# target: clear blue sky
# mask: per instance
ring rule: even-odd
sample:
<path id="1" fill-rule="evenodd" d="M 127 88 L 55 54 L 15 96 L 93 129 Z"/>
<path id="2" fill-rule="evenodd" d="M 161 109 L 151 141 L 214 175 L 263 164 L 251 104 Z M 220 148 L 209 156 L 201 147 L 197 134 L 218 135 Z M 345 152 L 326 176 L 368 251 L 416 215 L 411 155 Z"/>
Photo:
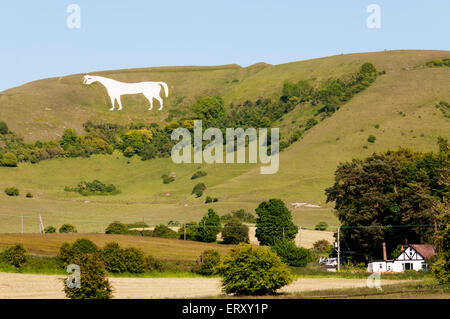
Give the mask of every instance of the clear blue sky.
<path id="1" fill-rule="evenodd" d="M 0 3 L 0 91 L 23 83 L 42 78 L 100 70 L 139 67 L 177 65 L 214 65 L 234 63 L 245 66 L 262 61 L 275 64 L 344 53 L 375 51 L 387 49 L 450 49 L 450 0 L 431 0 L 427 1 L 405 0 L 309 0 L 238 0 L 166 0 L 127 1 L 101 0 L 13 0 Z M 373 2 L 381 6 L 381 29 L 369 29 L 366 25 L 366 7 Z M 81 29 L 69 29 L 66 24 L 68 4 L 77 3 L 81 9 Z"/>

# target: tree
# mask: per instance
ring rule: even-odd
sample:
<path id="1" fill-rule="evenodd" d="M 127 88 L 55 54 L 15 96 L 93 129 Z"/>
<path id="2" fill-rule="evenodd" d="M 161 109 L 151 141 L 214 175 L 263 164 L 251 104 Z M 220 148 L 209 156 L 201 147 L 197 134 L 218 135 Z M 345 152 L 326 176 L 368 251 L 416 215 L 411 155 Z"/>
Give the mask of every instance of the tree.
<path id="1" fill-rule="evenodd" d="M 372 63 L 368 62 L 367 62 L 363 64 L 360 69 L 360 73 L 364 75 L 372 75 L 376 74 L 377 71 L 375 67 Z"/>
<path id="2" fill-rule="evenodd" d="M 194 115 L 195 113 L 196 118 L 202 120 L 202 128 L 219 127 L 223 127 L 224 122 L 226 118 L 226 112 L 222 98 L 219 95 L 214 97 L 203 97 L 198 99 L 193 107 Z"/>
<path id="3" fill-rule="evenodd" d="M 75 227 L 76 226 L 74 226 L 70 224 L 63 224 L 59 229 L 59 233 L 76 233 L 77 231 Z"/>
<path id="4" fill-rule="evenodd" d="M 375 154 L 363 160 L 355 159 L 350 162 L 339 165 L 335 173 L 335 182 L 333 186 L 326 189 L 327 202 L 334 201 L 337 216 L 343 226 L 352 226 L 342 228 L 341 236 L 348 246 L 366 257 L 380 258 L 382 253 L 382 242 L 386 243 L 388 255 L 400 243 L 423 243 L 432 239 L 433 231 L 430 227 L 392 227 L 396 225 L 428 225 L 434 222 L 435 217 L 431 208 L 433 201 L 430 177 L 438 171 L 441 164 L 431 161 L 426 169 L 422 167 L 427 155 L 403 149 L 398 151 L 389 151 L 383 154 Z"/>
<path id="5" fill-rule="evenodd" d="M 201 220 L 198 226 L 198 240 L 205 242 L 215 242 L 218 234 L 220 231 L 220 218 L 218 214 L 211 208 L 210 208 L 207 213 Z"/>
<path id="6" fill-rule="evenodd" d="M 126 271 L 126 265 L 123 257 L 122 250 L 118 243 L 113 242 L 107 243 L 104 247 L 102 251 L 102 258 L 104 262 L 106 270 L 113 273 L 121 273 Z"/>
<path id="7" fill-rule="evenodd" d="M 323 239 L 319 240 L 318 240 L 313 243 L 313 251 L 317 253 L 323 253 L 331 251 L 333 248 L 333 247 L 327 240 Z"/>
<path id="8" fill-rule="evenodd" d="M 307 249 L 301 247 L 297 247 L 293 241 L 284 239 L 277 239 L 274 244 L 271 248 L 282 260 L 284 262 L 290 266 L 298 267 L 302 267 L 306 266 L 308 262 L 312 261 L 312 256 L 311 252 Z"/>
<path id="9" fill-rule="evenodd" d="M 249 243 L 249 228 L 237 219 L 232 219 L 227 222 L 224 226 L 222 230 L 222 236 L 224 244 L 230 244 Z"/>
<path id="10" fill-rule="evenodd" d="M 271 245 L 275 243 L 276 239 L 282 238 L 287 239 L 294 239 L 298 231 L 298 227 L 292 222 L 292 217 L 290 212 L 286 207 L 283 201 L 279 199 L 270 199 L 269 201 L 265 201 L 259 204 L 255 211 L 257 215 L 256 226 L 256 235 L 261 245 Z"/>
<path id="11" fill-rule="evenodd" d="M 205 189 L 206 189 L 206 185 L 203 183 L 199 183 L 195 185 L 191 193 L 196 195 L 196 197 L 200 197 L 202 196 Z"/>
<path id="12" fill-rule="evenodd" d="M 17 167 L 18 163 L 18 160 L 16 156 L 12 153 L 8 152 L 2 156 L 1 163 L 3 166 L 12 167 Z"/>
<path id="13" fill-rule="evenodd" d="M 7 125 L 4 121 L 0 121 L 0 134 L 7 134 L 9 130 L 9 129 Z"/>
<path id="14" fill-rule="evenodd" d="M 178 236 L 176 232 L 167 226 L 162 224 L 160 224 L 155 227 L 152 233 L 152 237 L 173 238 L 177 238 Z"/>
<path id="15" fill-rule="evenodd" d="M 322 221 L 320 222 L 315 226 L 315 230 L 324 231 L 328 228 L 328 224 L 326 222 Z"/>
<path id="16" fill-rule="evenodd" d="M 5 194 L 7 194 L 9 196 L 19 196 L 19 189 L 15 187 L 7 187 L 5 190 Z"/>
<path id="17" fill-rule="evenodd" d="M 128 229 L 128 227 L 124 224 L 118 221 L 112 222 L 114 223 L 109 224 L 105 231 L 106 234 L 123 234 L 127 233 Z"/>
<path id="18" fill-rule="evenodd" d="M 4 258 L 12 265 L 17 268 L 21 267 L 26 263 L 27 259 L 27 252 L 25 248 L 24 248 L 22 244 L 16 244 L 16 245 L 9 248 L 5 250 L 4 254 Z"/>
<path id="19" fill-rule="evenodd" d="M 223 262 L 219 268 L 219 272 L 222 276 L 222 288 L 224 292 L 228 294 L 245 295 L 261 295 L 274 294 L 277 289 L 289 284 L 293 281 L 293 277 L 289 269 L 273 251 L 268 247 L 257 247 L 247 244 L 241 244 L 236 248 L 232 249 L 230 256 L 225 256 Z"/>
<path id="20" fill-rule="evenodd" d="M 221 259 L 219 251 L 210 249 L 212 250 L 205 250 L 197 259 L 196 264 L 197 262 L 197 267 L 196 272 L 202 275 L 204 275 L 208 276 L 213 275 L 217 273 L 217 269 L 220 263 L 220 259 Z"/>
<path id="21" fill-rule="evenodd" d="M 196 222 L 188 222 L 186 223 L 181 225 L 178 231 L 178 235 L 180 239 L 193 240 L 198 240 L 199 236 L 198 231 L 198 223 Z"/>
<path id="22" fill-rule="evenodd" d="M 48 226 L 44 229 L 44 231 L 46 234 L 49 233 L 56 233 L 56 228 L 53 226 L 50 225 Z"/>
<path id="23" fill-rule="evenodd" d="M 108 279 L 107 280 L 105 266 L 98 253 L 92 253 L 90 254 L 82 254 L 74 258 L 73 263 L 80 267 L 80 288 L 75 287 L 71 288 L 68 284 L 66 280 L 64 280 L 64 291 L 67 297 L 71 299 L 110 299 L 112 296 L 112 289 Z"/>
<path id="24" fill-rule="evenodd" d="M 122 252 L 123 259 L 126 267 L 126 270 L 131 273 L 142 273 L 145 271 L 146 267 L 146 262 L 144 254 L 140 249 L 132 247 L 128 248 L 125 248 Z"/>

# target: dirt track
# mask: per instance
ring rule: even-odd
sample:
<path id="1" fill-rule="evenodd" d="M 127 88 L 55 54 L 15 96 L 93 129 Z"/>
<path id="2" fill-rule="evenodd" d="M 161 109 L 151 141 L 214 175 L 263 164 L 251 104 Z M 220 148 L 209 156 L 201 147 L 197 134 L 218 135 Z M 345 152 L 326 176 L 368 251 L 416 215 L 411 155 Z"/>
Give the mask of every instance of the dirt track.
<path id="1" fill-rule="evenodd" d="M 216 278 L 110 278 L 114 291 L 114 297 L 123 299 L 130 298 L 192 298 L 199 297 L 216 296 L 221 294 L 220 285 L 220 280 Z M 63 282 L 61 279 L 65 276 L 0 273 L 0 299 L 15 298 L 23 299 L 40 298 L 45 299 L 50 298 L 54 299 L 65 298 L 63 291 Z M 294 283 L 281 289 L 280 292 L 290 292 L 314 290 L 333 289 L 357 287 L 362 287 L 366 286 L 366 279 L 316 278 L 302 278 L 296 280 Z M 380 284 L 393 284 L 403 282 L 401 281 L 388 280 Z"/>

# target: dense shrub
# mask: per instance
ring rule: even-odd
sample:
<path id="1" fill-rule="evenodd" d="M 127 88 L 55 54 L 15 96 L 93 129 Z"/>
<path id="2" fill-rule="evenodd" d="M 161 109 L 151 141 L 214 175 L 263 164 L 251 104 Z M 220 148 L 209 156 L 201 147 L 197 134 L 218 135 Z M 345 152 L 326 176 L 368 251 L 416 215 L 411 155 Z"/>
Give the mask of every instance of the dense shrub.
<path id="1" fill-rule="evenodd" d="M 64 280 L 64 291 L 67 297 L 71 299 L 110 299 L 112 296 L 112 288 L 106 276 L 107 274 L 103 262 L 98 254 L 82 254 L 75 257 L 73 263 L 80 267 L 80 272 L 81 284 L 79 288 L 69 288 L 66 280 Z"/>
<path id="2" fill-rule="evenodd" d="M 178 232 L 178 236 L 180 239 L 193 240 L 198 240 L 198 223 L 196 222 L 187 222 L 189 223 L 182 224 L 179 229 Z"/>
<path id="3" fill-rule="evenodd" d="M 274 245 L 271 246 L 272 250 L 277 253 L 278 256 L 286 263 L 290 266 L 301 267 L 306 266 L 308 262 L 312 261 L 313 258 L 311 252 L 307 249 L 301 247 L 297 247 L 293 241 L 280 239 L 275 241 Z"/>
<path id="4" fill-rule="evenodd" d="M 319 240 L 317 240 L 317 241 L 313 243 L 313 251 L 317 253 L 323 253 L 331 251 L 333 247 L 327 240 L 323 239 Z"/>
<path id="5" fill-rule="evenodd" d="M 225 244 L 230 244 L 249 243 L 249 227 L 243 224 L 237 219 L 232 219 L 223 226 L 222 231 L 222 239 Z"/>
<path id="6" fill-rule="evenodd" d="M 21 267 L 26 263 L 27 259 L 27 252 L 25 248 L 24 248 L 22 244 L 17 244 L 14 246 L 7 248 L 4 253 L 4 257 L 8 263 L 12 265 L 17 268 Z"/>
<path id="7" fill-rule="evenodd" d="M 145 272 L 146 266 L 146 260 L 144 254 L 140 249 L 132 247 L 128 248 L 123 249 L 122 253 L 124 262 L 126 267 L 126 270 L 131 273 L 141 273 Z"/>
<path id="8" fill-rule="evenodd" d="M 283 201 L 279 199 L 270 199 L 269 201 L 265 201 L 259 204 L 255 211 L 257 215 L 256 226 L 256 235 L 261 245 L 272 245 L 278 239 L 283 238 L 289 240 L 293 240 L 298 232 L 298 228 L 292 221 L 292 217 L 290 212 L 286 207 Z"/>
<path id="9" fill-rule="evenodd" d="M 72 251 L 75 256 L 79 254 L 90 253 L 94 253 L 99 252 L 99 248 L 91 241 L 85 238 L 79 238 L 73 243 L 71 247 Z"/>
<path id="10" fill-rule="evenodd" d="M 154 271 L 161 272 L 165 270 L 165 267 L 163 263 L 154 257 L 152 256 L 147 256 L 146 259 L 146 271 Z"/>
<path id="11" fill-rule="evenodd" d="M 16 167 L 18 164 L 18 160 L 16 156 L 12 153 L 8 153 L 5 153 L 1 158 L 0 164 L 4 166 L 11 167 Z"/>
<path id="12" fill-rule="evenodd" d="M 118 243 L 113 242 L 107 243 L 104 247 L 102 251 L 102 258 L 104 262 L 106 270 L 113 273 L 121 273 L 126 271 L 127 269 L 124 258 L 122 253 L 122 249 L 120 247 Z"/>
<path id="13" fill-rule="evenodd" d="M 198 226 L 198 232 L 197 230 L 198 235 L 197 237 L 199 241 L 208 242 L 215 242 L 218 234 L 220 231 L 220 218 L 214 210 L 210 208 L 207 213 L 201 220 Z"/>
<path id="14" fill-rule="evenodd" d="M 196 195 L 196 197 L 201 197 L 203 194 L 204 190 L 206 190 L 206 185 L 203 183 L 199 183 L 195 185 L 191 193 Z"/>
<path id="15" fill-rule="evenodd" d="M 293 281 L 293 277 L 289 269 L 273 251 L 267 247 L 254 247 L 248 244 L 241 244 L 236 248 L 232 249 L 231 254 L 225 257 L 218 271 L 222 276 L 222 288 L 224 292 L 228 294 L 245 295 L 259 295 L 274 294 L 277 289 L 289 284 Z"/>
<path id="16" fill-rule="evenodd" d="M 178 236 L 176 232 L 167 226 L 160 224 L 155 227 L 152 233 L 152 237 L 173 238 L 177 238 Z"/>
<path id="17" fill-rule="evenodd" d="M 320 222 L 315 226 L 315 230 L 323 231 L 327 230 L 328 226 L 328 224 L 326 222 L 322 221 Z"/>
<path id="18" fill-rule="evenodd" d="M 26 195 L 26 198 L 33 198 L 33 196 L 29 191 Z"/>
<path id="19" fill-rule="evenodd" d="M 7 187 L 5 190 L 5 194 L 9 196 L 19 196 L 19 189 L 15 187 Z"/>
<path id="20" fill-rule="evenodd" d="M 106 234 L 126 234 L 128 230 L 128 226 L 118 221 L 116 221 L 108 225 L 105 231 Z"/>
<path id="21" fill-rule="evenodd" d="M 318 122 L 315 118 L 309 118 L 306 123 L 305 128 L 305 130 L 309 130 L 310 129 L 319 123 Z"/>
<path id="22" fill-rule="evenodd" d="M 219 266 L 220 262 L 220 255 L 219 251 L 215 250 L 206 250 L 198 257 L 196 262 L 197 266 L 195 270 L 198 273 L 202 275 L 207 275 L 205 276 L 213 275 L 217 273 L 217 267 Z"/>
<path id="23" fill-rule="evenodd" d="M 63 224 L 59 229 L 59 233 L 75 233 L 77 232 L 76 227 L 70 224 Z"/>
<path id="24" fill-rule="evenodd" d="M 165 174 L 160 177 L 163 179 L 163 183 L 166 184 L 168 184 L 174 181 L 175 179 L 174 177 L 166 174 Z"/>
<path id="25" fill-rule="evenodd" d="M 63 190 L 70 192 L 77 192 L 83 196 L 102 195 L 115 195 L 121 192 L 112 184 L 107 185 L 97 180 L 91 182 L 87 182 L 83 181 L 79 183 L 77 187 L 73 188 L 67 187 Z"/>
<path id="26" fill-rule="evenodd" d="M 50 225 L 51 226 L 47 226 L 44 230 L 45 233 L 56 233 L 56 229 L 55 227 Z"/>
<path id="27" fill-rule="evenodd" d="M 7 125 L 4 121 L 0 121 L 0 134 L 7 134 L 9 130 L 9 129 Z"/>
<path id="28" fill-rule="evenodd" d="M 232 219 L 237 219 L 243 222 L 248 223 L 255 223 L 256 221 L 256 219 L 254 215 L 245 211 L 244 209 L 240 209 L 236 211 L 232 211 L 232 213 L 230 214 L 225 214 L 221 216 L 221 220 L 224 221 L 228 221 Z"/>
<path id="29" fill-rule="evenodd" d="M 376 139 L 377 138 L 373 135 L 369 135 L 368 139 L 366 140 L 370 143 L 374 143 Z"/>
<path id="30" fill-rule="evenodd" d="M 207 175 L 207 173 L 203 171 L 198 171 L 194 173 L 191 177 L 191 179 L 194 179 L 202 177 Z"/>

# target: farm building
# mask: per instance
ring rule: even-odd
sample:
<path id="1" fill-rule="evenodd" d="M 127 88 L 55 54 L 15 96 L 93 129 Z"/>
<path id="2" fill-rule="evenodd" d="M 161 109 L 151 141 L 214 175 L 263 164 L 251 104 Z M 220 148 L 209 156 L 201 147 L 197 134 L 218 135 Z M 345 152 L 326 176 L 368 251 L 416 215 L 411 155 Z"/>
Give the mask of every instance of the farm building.
<path id="1" fill-rule="evenodd" d="M 430 258 L 435 255 L 434 245 L 420 244 L 416 244 L 414 245 L 407 245 L 404 249 L 402 246 L 402 251 L 396 258 L 392 260 L 388 260 L 374 261 L 368 264 L 367 271 L 370 272 L 402 272 L 406 270 L 428 270 L 428 266 L 426 260 Z"/>

